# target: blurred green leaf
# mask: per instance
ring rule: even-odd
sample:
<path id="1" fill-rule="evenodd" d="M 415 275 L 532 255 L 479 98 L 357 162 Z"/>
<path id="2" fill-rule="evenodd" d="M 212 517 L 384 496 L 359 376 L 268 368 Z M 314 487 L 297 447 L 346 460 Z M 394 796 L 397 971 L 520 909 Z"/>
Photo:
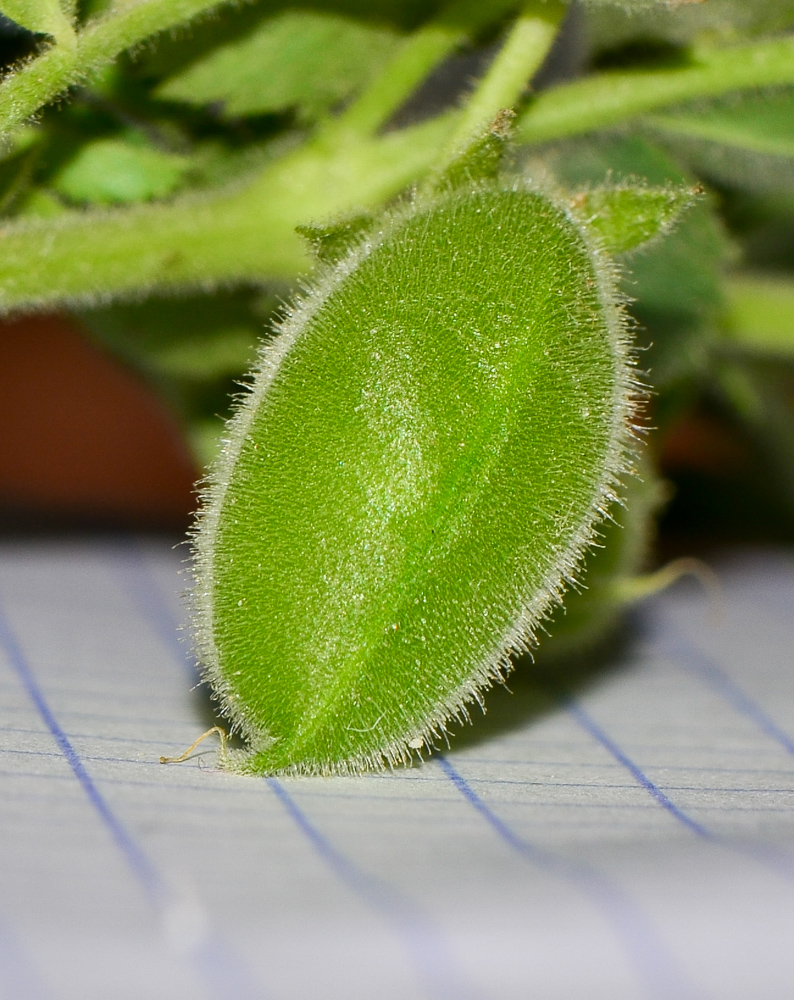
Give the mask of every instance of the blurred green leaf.
<path id="1" fill-rule="evenodd" d="M 112 305 L 78 312 L 82 322 L 105 346 L 155 377 L 198 381 L 241 376 L 253 360 L 256 344 L 263 334 L 265 322 L 276 302 L 258 291 L 245 290 L 236 292 L 219 292 L 211 296 L 196 295 L 161 298 L 153 297 L 143 302 Z"/>
<path id="2" fill-rule="evenodd" d="M 162 374 L 190 381 L 202 381 L 225 376 L 239 376 L 251 365 L 255 351 L 253 345 L 250 328 L 243 326 L 228 326 L 200 340 L 192 338 L 181 342 L 163 346 L 150 352 L 150 360 Z"/>
<path id="3" fill-rule="evenodd" d="M 679 155 L 694 169 L 720 182 L 748 189 L 794 189 L 794 88 L 786 88 L 775 91 L 755 93 L 749 92 L 705 104 L 648 116 L 644 121 Z"/>
<path id="4" fill-rule="evenodd" d="M 755 359 L 745 358 L 740 361 L 728 358 L 714 365 L 713 372 L 724 399 L 752 432 L 760 451 L 771 461 L 775 477 L 775 490 L 785 497 L 789 505 L 794 505 L 794 364 L 781 363 L 779 359 Z"/>
<path id="5" fill-rule="evenodd" d="M 1 0 L 0 9 L 4 15 L 22 27 L 32 32 L 37 33 L 47 34 L 57 38 L 65 33 L 71 33 L 68 17 L 57 0 Z"/>
<path id="6" fill-rule="evenodd" d="M 150 146 L 114 137 L 87 143 L 54 178 L 53 188 L 71 201 L 101 204 L 130 203 L 164 197 L 177 189 L 191 166 L 188 158 L 161 151 Z"/>
<path id="7" fill-rule="evenodd" d="M 8 140 L 4 149 L 0 149 L 0 215 L 9 213 L 31 187 L 35 166 L 41 149 L 43 136 L 41 130 L 34 126 L 24 126 L 16 131 Z"/>
<path id="8" fill-rule="evenodd" d="M 136 53 L 135 58 L 125 60 L 134 74 L 148 80 L 163 79 L 177 75 L 194 63 L 201 61 L 218 48 L 251 36 L 264 19 L 272 19 L 298 6 L 300 10 L 348 18 L 379 27 L 386 26 L 397 33 L 415 30 L 417 26 L 434 16 L 442 5 L 440 0 L 306 0 L 298 5 L 290 0 L 251 0 L 243 4 L 228 4 L 215 9 L 211 17 L 192 23 L 187 32 L 164 33 L 152 39 L 145 49 Z M 502 15 L 506 0 L 488 0 L 497 7 L 496 20 Z"/>
<path id="9" fill-rule="evenodd" d="M 725 323 L 729 342 L 749 352 L 794 358 L 794 279 L 765 275 L 740 274 L 731 276 L 726 283 L 726 300 Z"/>
<path id="10" fill-rule="evenodd" d="M 794 156 L 794 89 L 787 88 L 774 92 L 744 93 L 704 105 L 655 114 L 646 119 L 655 127 L 667 132 L 741 148 L 754 152 L 784 156 Z"/>
<path id="11" fill-rule="evenodd" d="M 267 331 L 267 323 L 277 305 L 277 298 L 258 289 L 244 289 L 236 291 L 219 291 L 211 295 L 195 295 L 150 298 L 145 301 L 99 307 L 78 312 L 77 316 L 83 326 L 101 345 L 138 370 L 152 383 L 182 417 L 197 460 L 205 465 L 217 451 L 233 390 L 254 363 L 257 345 Z"/>
<path id="12" fill-rule="evenodd" d="M 602 240 L 606 249 L 613 253 L 620 254 L 637 248 L 670 229 L 684 209 L 692 205 L 700 189 L 684 186 L 651 187 L 632 184 L 617 186 L 603 186 L 583 191 L 573 196 L 572 206 Z"/>
<path id="13" fill-rule="evenodd" d="M 266 21 L 247 37 L 218 48 L 160 86 L 155 93 L 159 98 L 199 105 L 222 102 L 224 116 L 232 117 L 284 111 L 295 107 L 303 120 L 314 119 L 349 95 L 369 77 L 390 53 L 398 37 L 394 32 L 336 15 L 303 11 L 289 11 Z"/>
<path id="14" fill-rule="evenodd" d="M 705 200 L 689 209 L 671 235 L 629 254 L 628 273 L 623 282 L 624 291 L 631 300 L 630 310 L 639 322 L 640 367 L 649 370 L 655 389 L 665 388 L 678 380 L 698 375 L 707 363 L 710 344 L 717 335 L 718 319 L 723 300 L 722 271 L 731 250 L 713 205 Z M 693 181 L 665 152 L 639 137 L 606 138 L 562 144 L 550 152 L 549 165 L 562 183 L 568 187 L 609 182 L 643 183 L 649 185 L 692 185 Z"/>
<path id="15" fill-rule="evenodd" d="M 62 215 L 68 211 L 67 207 L 54 192 L 46 188 L 33 188 L 28 194 L 24 196 L 17 210 L 16 214 L 27 218 L 52 219 Z"/>
<path id="16" fill-rule="evenodd" d="M 646 453 L 635 476 L 628 477 L 624 485 L 624 503 L 614 508 L 613 519 L 601 526 L 599 546 L 590 550 L 586 560 L 581 589 L 567 592 L 563 606 L 554 611 L 550 620 L 544 627 L 549 637 L 540 639 L 540 647 L 533 657 L 541 667 L 548 663 L 553 666 L 561 659 L 580 655 L 590 650 L 606 637 L 619 620 L 627 601 L 624 595 L 626 585 L 645 569 L 655 532 L 655 520 L 666 497 L 666 491 Z"/>
<path id="17" fill-rule="evenodd" d="M 676 3 L 595 3 L 591 0 L 586 0 L 584 6 L 589 37 L 595 50 L 606 50 L 637 42 L 645 43 L 649 40 L 664 40 L 677 44 L 686 44 L 699 37 L 717 37 L 730 40 L 742 35 L 761 34 L 784 30 L 794 24 L 794 0 L 708 0 L 704 2 Z"/>

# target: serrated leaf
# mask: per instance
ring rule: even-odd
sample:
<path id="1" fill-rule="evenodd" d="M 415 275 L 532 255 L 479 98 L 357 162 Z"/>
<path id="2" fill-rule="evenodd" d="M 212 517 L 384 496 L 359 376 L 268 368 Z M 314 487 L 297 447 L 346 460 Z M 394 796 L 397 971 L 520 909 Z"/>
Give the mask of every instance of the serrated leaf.
<path id="1" fill-rule="evenodd" d="M 794 190 L 794 89 L 787 88 L 773 92 L 746 93 L 721 100 L 649 116 L 643 121 L 653 130 L 696 170 L 723 183 L 751 189 L 765 188 Z"/>
<path id="2" fill-rule="evenodd" d="M 158 98 L 200 105 L 220 102 L 225 116 L 233 117 L 296 109 L 303 119 L 313 119 L 345 98 L 369 77 L 391 50 L 397 38 L 394 32 L 337 15 L 304 11 L 290 11 L 267 20 L 245 38 L 220 47 L 161 85 L 156 92 Z"/>
<path id="3" fill-rule="evenodd" d="M 71 201 L 96 204 L 133 203 L 167 196 L 179 186 L 190 167 L 188 158 L 164 152 L 149 146 L 113 138 L 95 140 L 83 146 L 74 158 L 58 173 L 53 182 L 53 188 Z"/>
<path id="4" fill-rule="evenodd" d="M 69 21 L 57 0 L 3 0 L 0 9 L 4 15 L 17 24 L 31 32 L 51 35 L 56 38 L 72 32 Z"/>
<path id="5" fill-rule="evenodd" d="M 634 250 L 670 230 L 682 212 L 692 204 L 701 190 L 683 185 L 658 187 L 624 184 L 593 188 L 574 194 L 571 199 L 572 208 L 600 238 L 608 251 L 619 254 Z"/>

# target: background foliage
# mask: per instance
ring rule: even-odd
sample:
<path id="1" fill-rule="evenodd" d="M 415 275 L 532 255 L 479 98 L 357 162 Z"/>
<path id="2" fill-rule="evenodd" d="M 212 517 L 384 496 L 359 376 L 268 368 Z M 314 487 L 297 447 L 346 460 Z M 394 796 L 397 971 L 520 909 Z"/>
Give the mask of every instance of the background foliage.
<path id="1" fill-rule="evenodd" d="M 504 0 L 442 4 L 405 0 L 267 0 L 238 4 L 188 0 L 88 1 L 4 0 L 1 40 L 6 76 L 0 87 L 0 123 L 4 134 L 0 164 L 0 308 L 14 314 L 43 309 L 70 310 L 89 336 L 144 374 L 174 409 L 200 462 L 213 455 L 231 394 L 251 363 L 254 345 L 312 261 L 294 227 L 341 215 L 377 210 L 442 163 L 455 137 L 502 105 L 516 104 L 514 163 L 572 189 L 623 179 L 651 184 L 701 184 L 707 193 L 667 239 L 623 255 L 624 283 L 642 347 L 641 365 L 653 390 L 647 413 L 649 453 L 673 487 L 665 516 L 668 527 L 735 537 L 792 537 L 794 489 L 794 124 L 794 1 L 751 4 L 730 0 L 674 4 L 648 0 L 563 5 L 541 0 L 523 7 L 533 44 L 511 29 L 521 5 Z"/>

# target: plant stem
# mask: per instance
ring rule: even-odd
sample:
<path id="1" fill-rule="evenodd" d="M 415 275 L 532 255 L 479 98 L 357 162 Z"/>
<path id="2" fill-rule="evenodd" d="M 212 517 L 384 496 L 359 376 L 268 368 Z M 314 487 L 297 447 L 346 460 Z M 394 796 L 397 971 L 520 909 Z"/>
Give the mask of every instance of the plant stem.
<path id="1" fill-rule="evenodd" d="M 740 89 L 794 84 L 794 36 L 719 49 L 693 51 L 690 64 L 683 67 L 653 70 L 638 70 L 603 73 L 556 87 L 539 95 L 519 119 L 516 135 L 518 140 L 525 143 L 539 143 L 609 127 L 658 108 L 688 100 L 719 95 Z"/>
<path id="2" fill-rule="evenodd" d="M 449 149 L 450 156 L 454 156 L 478 130 L 486 126 L 501 109 L 511 107 L 518 101 L 531 78 L 543 62 L 555 38 L 566 7 L 560 0 L 532 0 L 525 4 L 506 41 L 466 105 Z"/>
<path id="3" fill-rule="evenodd" d="M 351 132 L 363 137 L 374 134 L 413 92 L 416 88 L 437 65 L 456 48 L 472 37 L 481 27 L 498 16 L 498 4 L 474 3 L 470 0 L 455 0 L 445 7 L 439 15 L 407 38 L 395 56 L 369 88 L 329 125 L 328 134 L 336 136 Z M 501 5 L 508 7 L 511 0 L 500 0 Z"/>
<path id="4" fill-rule="evenodd" d="M 48 307 L 57 303 L 90 304 L 117 296 L 137 295 L 156 288 L 211 287 L 226 282 L 292 279 L 312 266 L 295 226 L 354 208 L 376 207 L 429 169 L 443 147 L 454 124 L 454 117 L 445 117 L 377 139 L 348 145 L 331 155 L 319 145 L 311 144 L 279 159 L 247 185 L 202 195 L 188 194 L 169 203 L 155 203 L 108 211 L 70 212 L 53 219 L 17 219 L 0 228 L 0 311 Z"/>
<path id="5" fill-rule="evenodd" d="M 72 85 L 85 80 L 128 48 L 156 33 L 178 25 L 218 4 L 220 0 L 150 0 L 120 9 L 90 23 L 76 37 L 73 45 L 56 44 L 39 56 L 22 65 L 17 71 L 6 77 L 0 86 L 0 134 L 21 123 Z"/>

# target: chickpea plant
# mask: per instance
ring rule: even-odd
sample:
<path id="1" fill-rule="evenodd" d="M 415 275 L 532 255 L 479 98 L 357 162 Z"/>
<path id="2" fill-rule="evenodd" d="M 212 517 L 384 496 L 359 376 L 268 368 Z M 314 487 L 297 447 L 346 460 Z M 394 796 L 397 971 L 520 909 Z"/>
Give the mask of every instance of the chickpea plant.
<path id="1" fill-rule="evenodd" d="M 765 192 L 786 185 L 794 111 L 794 4 L 778 0 L 753 13 L 737 2 L 592 4 L 570 11 L 560 0 L 424 5 L 392 0 L 371 5 L 329 0 L 309 10 L 279 1 L 232 7 L 200 0 L 154 0 L 73 8 L 56 0 L 9 0 L 1 7 L 23 52 L 0 85 L 0 123 L 6 137 L 0 172 L 0 304 L 4 309 L 71 308 L 94 336 L 148 373 L 180 409 L 198 452 L 211 459 L 193 539 L 195 643 L 206 681 L 246 749 L 222 750 L 222 764 L 243 773 L 348 773 L 408 760 L 434 742 L 511 669 L 513 654 L 535 649 L 546 629 L 569 650 L 596 640 L 625 602 L 649 590 L 639 575 L 659 496 L 653 459 L 637 441 L 638 406 L 654 398 L 659 430 L 708 374 L 725 400 L 784 440 L 788 410 L 754 410 L 748 396 L 765 393 L 754 365 L 770 343 L 788 359 L 794 339 L 792 327 L 759 338 L 752 317 L 774 312 L 790 292 L 784 279 L 730 274 L 731 252 L 708 182 L 752 186 L 762 164 Z M 454 51 L 489 40 L 500 44 L 474 86 L 435 114 L 409 113 L 413 93 Z M 594 70 L 569 80 L 559 57 L 586 21 Z M 220 388 L 252 366 L 223 433 L 213 426 Z M 659 49 L 651 65 L 633 41 L 651 36 Z M 266 319 L 270 330 L 251 363 L 251 344 Z M 210 10 L 216 19 L 172 32 Z"/>

